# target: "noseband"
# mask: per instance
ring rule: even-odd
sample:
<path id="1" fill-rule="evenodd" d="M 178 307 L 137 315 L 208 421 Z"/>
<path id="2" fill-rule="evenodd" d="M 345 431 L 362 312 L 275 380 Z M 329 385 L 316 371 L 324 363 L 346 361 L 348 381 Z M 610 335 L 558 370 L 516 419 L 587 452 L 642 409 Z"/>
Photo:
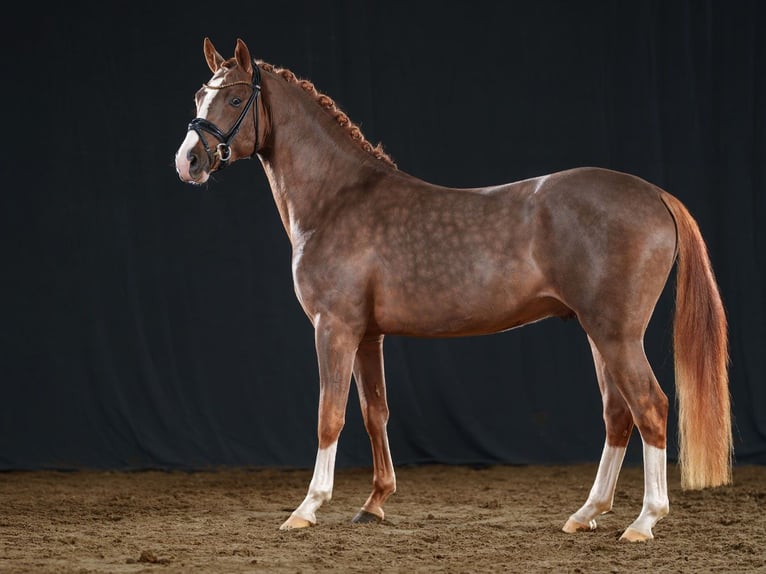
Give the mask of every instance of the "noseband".
<path id="1" fill-rule="evenodd" d="M 188 126 L 188 131 L 194 130 L 200 138 L 212 167 L 216 158 L 219 159 L 219 170 L 225 167 L 231 156 L 231 142 L 237 134 L 248 111 L 254 106 L 254 117 L 255 139 L 253 151 L 251 158 L 256 155 L 258 148 L 258 107 L 256 101 L 261 90 L 260 81 L 261 77 L 259 68 L 253 59 L 253 74 L 251 82 L 240 81 L 214 86 L 203 84 L 204 88 L 219 90 L 241 84 L 251 86 L 252 90 L 251 94 L 238 118 L 229 131 L 225 133 L 211 122 L 204 118 L 198 117 L 193 119 Z M 207 132 L 215 137 L 220 141 L 215 148 L 215 152 L 211 150 L 203 133 Z"/>

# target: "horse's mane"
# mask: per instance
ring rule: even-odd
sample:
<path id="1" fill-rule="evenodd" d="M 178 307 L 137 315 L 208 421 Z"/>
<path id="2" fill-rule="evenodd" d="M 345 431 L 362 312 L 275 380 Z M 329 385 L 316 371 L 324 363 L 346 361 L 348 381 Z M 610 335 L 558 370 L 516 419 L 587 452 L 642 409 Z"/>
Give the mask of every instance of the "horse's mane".
<path id="1" fill-rule="evenodd" d="M 378 159 L 387 163 L 393 167 L 397 167 L 394 161 L 383 149 L 381 142 L 374 146 L 366 139 L 357 125 L 353 123 L 347 115 L 337 107 L 333 99 L 317 90 L 313 83 L 307 80 L 297 78 L 293 72 L 285 68 L 279 68 L 258 59 L 257 64 L 261 69 L 278 75 L 288 82 L 296 84 L 312 96 L 323 109 L 333 117 L 363 149 Z"/>

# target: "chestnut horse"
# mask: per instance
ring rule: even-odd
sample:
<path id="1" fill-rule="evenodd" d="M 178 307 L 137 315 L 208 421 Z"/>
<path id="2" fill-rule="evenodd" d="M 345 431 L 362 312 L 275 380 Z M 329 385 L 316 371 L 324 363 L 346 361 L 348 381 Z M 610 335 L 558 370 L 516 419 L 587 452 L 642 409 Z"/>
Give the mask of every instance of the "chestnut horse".
<path id="1" fill-rule="evenodd" d="M 696 489 L 730 483 L 732 448 L 728 379 L 728 346 L 725 314 L 705 245 L 696 222 L 677 198 L 636 176 L 590 166 L 491 187 L 459 189 L 433 185 L 399 170 L 380 146 L 373 147 L 331 99 L 289 71 L 252 59 L 246 43 L 238 39 L 233 57 L 225 60 L 206 37 L 202 51 L 213 76 L 196 94 L 196 115 L 174 160 L 182 181 L 201 185 L 215 172 L 241 158 L 259 157 L 291 245 L 295 293 L 314 328 L 319 375 L 318 452 L 307 496 L 280 528 L 291 529 L 315 525 L 317 509 L 332 495 L 336 452 L 352 376 L 357 384 L 364 422 L 371 441 L 373 468 L 372 491 L 352 522 L 381 521 L 384 502 L 397 488 L 386 430 L 388 416 L 382 351 L 385 334 L 419 337 L 452 337 L 496 333 L 549 317 L 576 317 L 588 336 L 602 398 L 606 437 L 595 480 L 585 504 L 564 523 L 564 532 L 595 529 L 597 516 L 610 510 L 626 447 L 635 424 L 642 439 L 645 483 L 642 511 L 621 536 L 630 541 L 652 539 L 652 527 L 669 512 L 666 472 L 668 398 L 661 389 L 644 353 L 643 337 L 654 308 L 677 260 L 674 341 L 682 487 Z"/>

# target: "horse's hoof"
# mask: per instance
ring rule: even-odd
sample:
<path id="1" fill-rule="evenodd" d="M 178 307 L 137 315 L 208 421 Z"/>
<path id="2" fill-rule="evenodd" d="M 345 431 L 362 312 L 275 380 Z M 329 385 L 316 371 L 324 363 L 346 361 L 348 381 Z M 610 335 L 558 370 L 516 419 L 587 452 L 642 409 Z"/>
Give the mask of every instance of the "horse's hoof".
<path id="1" fill-rule="evenodd" d="M 574 533 L 582 531 L 591 531 L 596 530 L 597 526 L 596 521 L 592 520 L 587 524 L 582 523 L 577 521 L 570 517 L 562 529 L 565 533 Z"/>
<path id="2" fill-rule="evenodd" d="M 357 524 L 380 523 L 383 521 L 383 517 L 362 509 L 352 518 L 352 523 Z"/>
<path id="3" fill-rule="evenodd" d="M 292 515 L 280 526 L 280 530 L 284 531 L 289 530 L 309 527 L 315 524 L 303 518 L 293 515 Z"/>
<path id="4" fill-rule="evenodd" d="M 628 527 L 624 532 L 620 538 L 621 541 L 636 542 L 641 542 L 653 539 L 653 536 L 651 532 L 647 534 L 639 531 L 630 527 Z"/>

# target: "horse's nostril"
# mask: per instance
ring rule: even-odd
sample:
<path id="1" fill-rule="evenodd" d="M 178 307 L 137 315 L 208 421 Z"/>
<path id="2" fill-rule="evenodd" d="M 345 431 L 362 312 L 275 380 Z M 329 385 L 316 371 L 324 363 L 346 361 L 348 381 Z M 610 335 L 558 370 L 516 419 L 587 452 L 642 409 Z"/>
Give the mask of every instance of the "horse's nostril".
<path id="1" fill-rule="evenodd" d="M 191 166 L 195 166 L 198 161 L 198 159 L 196 155 L 193 151 L 194 150 L 190 150 L 187 154 L 187 159 L 190 165 Z"/>

